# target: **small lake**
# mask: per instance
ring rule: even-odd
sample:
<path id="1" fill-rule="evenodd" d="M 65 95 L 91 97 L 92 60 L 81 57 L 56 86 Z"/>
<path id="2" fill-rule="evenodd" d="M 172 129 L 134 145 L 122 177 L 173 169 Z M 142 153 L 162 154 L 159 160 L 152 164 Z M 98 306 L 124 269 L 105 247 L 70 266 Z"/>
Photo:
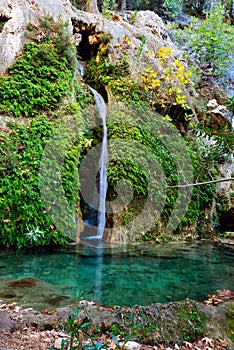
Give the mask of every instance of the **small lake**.
<path id="1" fill-rule="evenodd" d="M 44 308 L 49 309 L 71 303 L 70 295 L 74 295 L 77 290 L 84 291 L 84 299 L 95 300 L 102 305 L 124 305 L 131 306 L 136 304 L 143 305 L 159 302 L 163 303 L 182 300 L 186 298 L 202 301 L 207 298 L 207 294 L 216 293 L 216 289 L 227 289 L 234 290 L 234 247 L 230 245 L 214 244 L 203 242 L 190 244 L 184 243 L 170 243 L 163 245 L 142 244 L 136 245 L 113 245 L 105 246 L 100 242 L 92 246 L 84 244 L 56 249 L 43 249 L 21 252 L 9 250 L 0 250 L 0 298 L 5 302 L 18 301 L 19 305 L 30 306 L 40 309 Z M 41 284 L 38 288 L 32 287 L 9 288 L 9 281 L 22 278 L 37 278 Z"/>

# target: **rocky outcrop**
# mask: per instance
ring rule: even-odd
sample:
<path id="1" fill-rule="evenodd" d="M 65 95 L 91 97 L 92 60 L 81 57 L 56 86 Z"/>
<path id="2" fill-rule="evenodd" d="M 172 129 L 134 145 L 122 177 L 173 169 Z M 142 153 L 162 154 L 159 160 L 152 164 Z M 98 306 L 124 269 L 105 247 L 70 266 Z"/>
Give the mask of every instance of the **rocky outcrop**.
<path id="1" fill-rule="evenodd" d="M 0 14 L 1 18 L 5 18 L 4 24 L 0 33 L 0 73 L 5 71 L 8 66 L 12 65 L 16 57 L 20 52 L 24 44 L 27 40 L 26 30 L 28 24 L 37 25 L 38 23 L 38 18 L 46 14 L 52 15 L 55 18 L 61 17 L 65 21 L 69 21 L 71 25 L 71 20 L 72 9 L 70 1 L 68 0 L 59 1 L 55 3 L 53 0 L 49 0 L 45 1 L 41 0 L 2 0 L 0 6 Z"/>
<path id="2" fill-rule="evenodd" d="M 228 110 L 226 106 L 218 104 L 216 100 L 217 99 L 213 99 L 209 101 L 208 100 L 207 106 L 208 110 L 207 111 L 207 116 L 210 120 L 210 121 L 209 125 L 214 128 L 214 127 L 218 126 L 218 128 L 229 124 L 230 127 L 234 127 L 234 123 L 233 114 Z"/>
<path id="3" fill-rule="evenodd" d="M 178 56 L 179 52 L 170 39 L 162 20 L 158 15 L 150 11 L 139 11 L 134 18 L 134 25 L 128 22 L 133 14 L 124 15 L 124 19 L 117 14 L 113 14 L 111 19 L 103 18 L 103 15 L 96 15 L 76 10 L 72 18 L 75 35 L 80 34 L 80 41 L 76 44 L 83 47 L 78 47 L 80 55 L 83 60 L 89 59 L 91 54 L 95 54 L 102 49 L 103 42 L 108 39 L 107 36 L 109 33 L 109 57 L 112 63 L 120 60 L 123 55 L 127 55 L 128 63 L 132 78 L 135 79 L 143 72 L 144 68 L 151 66 L 160 70 L 161 69 L 156 58 L 148 55 L 149 51 L 155 53 L 162 47 L 170 46 Z"/>

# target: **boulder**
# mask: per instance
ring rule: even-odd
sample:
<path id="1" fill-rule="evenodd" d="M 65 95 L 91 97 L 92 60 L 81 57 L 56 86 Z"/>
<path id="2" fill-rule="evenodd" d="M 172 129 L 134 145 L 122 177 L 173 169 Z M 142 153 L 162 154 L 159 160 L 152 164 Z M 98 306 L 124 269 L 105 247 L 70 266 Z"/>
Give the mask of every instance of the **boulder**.
<path id="1" fill-rule="evenodd" d="M 12 320 L 11 319 L 8 313 L 1 311 L 0 312 L 0 333 L 2 329 L 3 330 L 11 331 L 12 332 L 16 330 L 16 326 L 14 321 Z"/>

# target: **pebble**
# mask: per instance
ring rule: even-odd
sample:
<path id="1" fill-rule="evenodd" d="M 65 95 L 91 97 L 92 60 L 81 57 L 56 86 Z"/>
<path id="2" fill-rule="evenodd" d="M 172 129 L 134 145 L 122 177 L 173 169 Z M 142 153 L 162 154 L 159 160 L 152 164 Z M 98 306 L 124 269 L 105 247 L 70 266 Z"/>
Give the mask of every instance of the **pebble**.
<path id="1" fill-rule="evenodd" d="M 57 349 L 61 349 L 62 347 L 62 343 L 63 339 L 61 338 L 57 338 L 54 343 L 54 348 Z"/>
<path id="2" fill-rule="evenodd" d="M 20 306 L 16 306 L 14 309 L 14 311 L 18 313 L 22 308 Z"/>
<path id="3" fill-rule="evenodd" d="M 134 341 L 129 341 L 125 344 L 124 348 L 127 350 L 139 350 L 141 349 L 141 345 L 138 343 Z"/>

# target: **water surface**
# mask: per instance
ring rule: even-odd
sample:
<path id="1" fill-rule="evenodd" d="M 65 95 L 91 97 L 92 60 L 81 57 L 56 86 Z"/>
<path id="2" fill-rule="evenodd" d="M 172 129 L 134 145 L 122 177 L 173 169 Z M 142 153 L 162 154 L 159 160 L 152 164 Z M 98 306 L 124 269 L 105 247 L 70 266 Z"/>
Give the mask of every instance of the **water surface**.
<path id="1" fill-rule="evenodd" d="M 9 294 L 12 299 L 19 298 L 19 302 L 25 303 L 26 288 L 18 294 L 14 291 L 10 294 L 6 287 L 8 281 L 27 277 L 36 278 L 42 281 L 44 286 L 30 294 L 30 300 L 34 296 L 34 300 L 26 301 L 27 307 L 31 302 L 35 306 L 41 292 L 49 300 L 45 290 L 51 286 L 50 297 L 54 295 L 72 295 L 78 290 L 83 290 L 85 299 L 94 300 L 105 305 L 126 305 L 131 306 L 136 304 L 145 305 L 157 302 L 165 302 L 182 300 L 188 298 L 200 301 L 205 300 L 208 293 L 215 293 L 217 289 L 229 289 L 234 290 L 234 249 L 230 246 L 204 243 L 155 245 L 148 244 L 129 246 L 125 245 L 104 247 L 101 245 L 92 247 L 84 245 L 66 247 L 55 250 L 38 250 L 23 252 L 4 250 L 0 251 L 0 298 L 9 302 Z M 59 298 L 57 306 L 55 298 L 52 307 L 59 306 Z M 1 296 L 1 288 L 5 292 Z M 72 301 L 68 298 L 67 303 Z"/>

